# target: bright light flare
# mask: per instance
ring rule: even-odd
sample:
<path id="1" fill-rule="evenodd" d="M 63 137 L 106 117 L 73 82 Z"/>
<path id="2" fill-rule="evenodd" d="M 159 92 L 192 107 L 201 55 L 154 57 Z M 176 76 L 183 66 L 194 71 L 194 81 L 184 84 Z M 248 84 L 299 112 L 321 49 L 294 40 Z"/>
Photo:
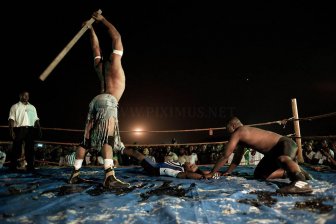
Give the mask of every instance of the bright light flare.
<path id="1" fill-rule="evenodd" d="M 143 134 L 142 130 L 143 132 L 142 128 L 135 128 L 134 130 L 134 134 L 138 136 Z"/>

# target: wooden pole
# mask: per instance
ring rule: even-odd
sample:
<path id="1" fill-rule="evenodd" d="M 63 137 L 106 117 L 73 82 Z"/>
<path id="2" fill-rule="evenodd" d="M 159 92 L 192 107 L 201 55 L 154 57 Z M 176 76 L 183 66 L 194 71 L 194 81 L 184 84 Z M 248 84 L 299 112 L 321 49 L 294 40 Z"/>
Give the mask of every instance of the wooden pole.
<path id="1" fill-rule="evenodd" d="M 294 119 L 294 126 L 296 141 L 298 147 L 297 158 L 299 163 L 303 163 L 304 161 L 302 154 L 302 149 L 301 138 L 300 129 L 298 112 L 296 99 L 294 97 L 291 101 L 292 108 L 292 112 Z"/>
<path id="2" fill-rule="evenodd" d="M 58 64 L 70 50 L 80 38 L 88 29 L 94 22 L 95 20 L 96 19 L 92 18 L 86 23 L 86 25 L 81 28 L 81 29 L 73 38 L 65 47 L 56 57 L 51 63 L 44 71 L 39 77 L 40 80 L 44 81 L 50 74 Z M 100 14 L 103 12 L 99 9 L 98 12 Z"/>

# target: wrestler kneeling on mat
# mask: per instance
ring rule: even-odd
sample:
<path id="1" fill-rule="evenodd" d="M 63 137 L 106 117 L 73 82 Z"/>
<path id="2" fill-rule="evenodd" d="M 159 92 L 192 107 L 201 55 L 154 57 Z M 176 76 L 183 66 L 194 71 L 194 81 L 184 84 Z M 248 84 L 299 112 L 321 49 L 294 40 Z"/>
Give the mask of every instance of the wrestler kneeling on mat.
<path id="1" fill-rule="evenodd" d="M 265 155 L 258 164 L 254 172 L 254 177 L 258 179 L 264 179 L 289 178 L 292 182 L 287 186 L 285 186 L 277 190 L 278 193 L 289 194 L 311 193 L 312 189 L 306 181 L 312 177 L 298 165 L 295 159 L 297 152 L 297 144 L 291 139 L 273 132 L 253 127 L 243 125 L 241 121 L 237 117 L 233 117 L 227 123 L 226 127 L 231 136 L 223 152 L 222 156 L 218 159 L 211 172 L 205 175 L 208 178 L 212 177 L 221 167 L 225 165 L 232 153 L 234 152 L 234 156 L 230 165 L 223 175 L 229 175 L 239 164 L 243 156 L 243 147 L 237 147 L 239 144 L 255 150 Z"/>

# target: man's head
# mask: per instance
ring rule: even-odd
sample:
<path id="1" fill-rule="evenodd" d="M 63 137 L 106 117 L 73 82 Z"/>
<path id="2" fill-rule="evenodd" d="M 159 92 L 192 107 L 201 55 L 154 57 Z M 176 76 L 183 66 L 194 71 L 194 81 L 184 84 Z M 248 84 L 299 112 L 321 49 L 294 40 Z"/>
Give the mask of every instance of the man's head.
<path id="1" fill-rule="evenodd" d="M 143 153 L 146 157 L 147 156 L 149 155 L 149 149 L 148 148 L 144 148 Z"/>
<path id="2" fill-rule="evenodd" d="M 328 148 L 329 145 L 327 140 L 325 139 L 323 140 L 322 140 L 321 144 L 322 148 Z"/>
<path id="3" fill-rule="evenodd" d="M 199 167 L 195 164 L 191 164 L 190 162 L 185 162 L 184 165 L 185 170 L 189 172 L 196 172 L 196 171 L 198 168 Z"/>
<path id="4" fill-rule="evenodd" d="M 229 133 L 233 133 L 237 128 L 243 126 L 243 125 L 240 120 L 236 117 L 233 117 L 229 119 L 227 123 L 226 128 Z"/>
<path id="5" fill-rule="evenodd" d="M 25 104 L 27 104 L 29 100 L 29 92 L 25 91 L 22 91 L 19 96 L 20 97 L 20 101 Z"/>
<path id="6" fill-rule="evenodd" d="M 336 140 L 333 140 L 331 144 L 331 149 L 335 151 L 336 151 Z"/>
<path id="7" fill-rule="evenodd" d="M 313 148 L 311 144 L 307 144 L 306 149 L 306 150 L 310 152 L 314 149 Z"/>
<path id="8" fill-rule="evenodd" d="M 179 155 L 185 155 L 186 153 L 185 154 L 185 149 L 184 148 L 180 148 L 179 151 Z"/>

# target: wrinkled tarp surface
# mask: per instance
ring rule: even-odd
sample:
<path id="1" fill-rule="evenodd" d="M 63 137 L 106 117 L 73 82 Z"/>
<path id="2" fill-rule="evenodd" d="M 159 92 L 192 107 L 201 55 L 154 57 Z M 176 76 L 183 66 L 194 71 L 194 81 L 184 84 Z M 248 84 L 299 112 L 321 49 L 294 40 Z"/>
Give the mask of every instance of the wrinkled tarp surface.
<path id="1" fill-rule="evenodd" d="M 82 167 L 81 177 L 87 181 L 72 185 L 66 183 L 72 168 L 46 167 L 39 168 L 35 174 L 27 173 L 10 173 L 4 168 L 0 170 L 0 223 L 7 223 L 147 223 L 260 223 L 336 223 L 336 175 L 335 171 L 316 172 L 306 167 L 315 179 L 309 181 L 314 191 L 309 195 L 282 195 L 275 193 L 276 189 L 288 183 L 289 179 L 266 181 L 260 181 L 252 178 L 254 166 L 239 166 L 235 171 L 234 175 L 218 179 L 202 180 L 179 179 L 170 177 L 151 177 L 146 174 L 141 167 L 116 168 L 116 177 L 131 183 L 131 188 L 124 190 L 107 190 L 102 187 L 103 177 L 103 169 L 99 167 Z M 203 166 L 202 169 L 211 169 L 211 166 Z"/>

